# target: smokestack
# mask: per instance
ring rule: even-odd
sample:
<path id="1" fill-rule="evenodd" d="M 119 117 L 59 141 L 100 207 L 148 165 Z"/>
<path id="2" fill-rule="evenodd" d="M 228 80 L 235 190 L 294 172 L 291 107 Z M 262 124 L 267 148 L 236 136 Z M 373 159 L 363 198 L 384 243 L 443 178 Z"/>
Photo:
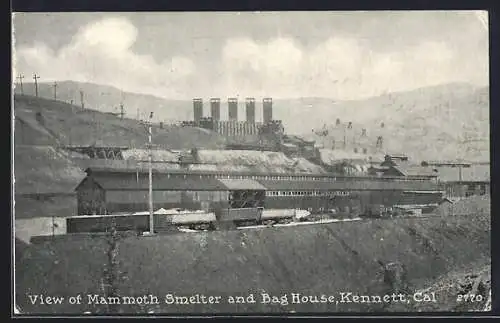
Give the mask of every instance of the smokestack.
<path id="1" fill-rule="evenodd" d="M 269 121 L 273 120 L 272 107 L 272 98 L 264 98 L 263 101 L 263 119 L 264 123 L 271 122 Z"/>
<path id="2" fill-rule="evenodd" d="M 234 121 L 238 120 L 238 99 L 236 98 L 229 98 L 228 101 L 228 114 L 229 120 L 234 120 Z"/>
<path id="3" fill-rule="evenodd" d="M 212 98 L 211 100 L 210 98 L 211 110 L 211 116 L 213 120 L 220 120 L 220 99 L 218 98 Z"/>
<path id="4" fill-rule="evenodd" d="M 203 102 L 201 98 L 196 98 L 194 99 L 193 100 L 193 109 L 194 121 L 195 123 L 199 123 L 203 115 Z"/>
<path id="5" fill-rule="evenodd" d="M 247 98 L 246 101 L 246 121 L 249 123 L 255 123 L 255 99 L 253 98 Z"/>

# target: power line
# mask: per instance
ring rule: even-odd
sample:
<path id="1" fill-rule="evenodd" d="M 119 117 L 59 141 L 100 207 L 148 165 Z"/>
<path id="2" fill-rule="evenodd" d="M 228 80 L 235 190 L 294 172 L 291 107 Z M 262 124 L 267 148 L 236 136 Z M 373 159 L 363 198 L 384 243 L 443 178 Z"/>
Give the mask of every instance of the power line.
<path id="1" fill-rule="evenodd" d="M 33 77 L 35 85 L 35 94 L 37 98 L 38 96 L 38 84 L 37 80 L 41 77 L 35 73 L 34 73 Z"/>

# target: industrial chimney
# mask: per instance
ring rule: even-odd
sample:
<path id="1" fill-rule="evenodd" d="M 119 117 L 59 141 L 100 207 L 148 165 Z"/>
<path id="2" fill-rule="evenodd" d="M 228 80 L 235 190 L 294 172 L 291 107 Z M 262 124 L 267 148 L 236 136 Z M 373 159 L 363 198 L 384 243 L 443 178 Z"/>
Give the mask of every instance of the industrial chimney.
<path id="1" fill-rule="evenodd" d="M 211 100 L 210 98 L 211 110 L 211 116 L 213 120 L 220 120 L 220 99 L 218 98 L 212 98 Z"/>
<path id="2" fill-rule="evenodd" d="M 229 98 L 228 101 L 228 114 L 229 120 L 234 120 L 235 122 L 238 118 L 238 99 L 236 98 Z"/>
<path id="3" fill-rule="evenodd" d="M 199 123 L 199 122 L 203 116 L 203 102 L 201 98 L 197 98 L 193 99 L 193 109 L 194 121 L 195 123 Z"/>
<path id="4" fill-rule="evenodd" d="M 255 99 L 253 98 L 246 98 L 246 121 L 249 123 L 255 123 Z"/>
<path id="5" fill-rule="evenodd" d="M 266 123 L 270 122 L 273 118 L 272 107 L 272 98 L 264 98 L 263 101 L 263 122 Z"/>

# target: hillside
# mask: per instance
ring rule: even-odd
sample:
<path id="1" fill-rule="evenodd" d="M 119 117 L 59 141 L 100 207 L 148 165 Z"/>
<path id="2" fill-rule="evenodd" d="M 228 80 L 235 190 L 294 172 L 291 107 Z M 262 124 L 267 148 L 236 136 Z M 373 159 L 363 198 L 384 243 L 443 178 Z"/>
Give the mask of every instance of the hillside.
<path id="1" fill-rule="evenodd" d="M 377 136 L 383 136 L 383 152 L 403 153 L 418 161 L 427 159 L 448 160 L 462 159 L 472 161 L 489 161 L 489 88 L 475 88 L 471 86 L 460 84 L 449 84 L 451 85 L 421 89 L 413 91 L 389 94 L 362 101 L 337 102 L 329 113 L 325 107 L 318 104 L 330 118 L 326 117 L 323 126 L 317 127 L 315 131 L 328 129 L 328 136 L 324 137 L 314 135 L 310 132 L 305 135 L 330 148 L 334 139 L 338 148 L 343 146 L 344 124 L 352 120 L 353 125 L 351 130 L 346 131 L 348 147 L 368 147 L 368 151 L 374 151 Z M 363 127 L 367 130 L 367 137 L 361 137 Z M 342 122 L 340 126 L 335 126 L 335 121 L 338 117 Z M 352 144 L 354 137 L 357 144 Z M 379 127 L 383 121 L 384 128 Z"/>
<path id="2" fill-rule="evenodd" d="M 15 194 L 37 194 L 60 193 L 71 193 L 79 182 L 85 177 L 85 173 L 74 163 L 70 160 L 68 155 L 63 151 L 51 146 L 25 146 L 15 145 L 14 150 Z"/>
<path id="3" fill-rule="evenodd" d="M 88 163 L 88 157 L 74 152 L 70 154 L 60 147 L 66 145 L 96 145 L 123 146 L 144 148 L 147 140 L 145 128 L 137 120 L 127 119 L 122 120 L 113 115 L 91 110 L 82 110 L 78 107 L 62 102 L 29 96 L 15 95 L 14 100 L 15 117 L 14 154 L 15 200 L 15 219 L 29 219 L 42 216 L 62 217 L 76 214 L 76 199 L 74 189 L 85 176 L 84 169 Z M 204 129 L 192 128 L 166 127 L 161 130 L 157 124 L 154 129 L 154 142 L 161 148 L 188 149 L 201 146 L 213 149 L 220 149 L 224 144 L 224 138 Z"/>
<path id="4" fill-rule="evenodd" d="M 152 110 L 156 116 L 158 121 L 173 122 L 192 118 L 192 111 L 188 108 L 187 103 L 190 108 L 191 102 L 176 100 L 168 100 L 150 95 L 126 92 L 121 91 L 115 87 L 90 83 L 85 83 L 70 81 L 61 81 L 57 83 L 57 100 L 69 103 L 72 101 L 75 106 L 81 107 L 81 102 L 80 91 L 84 91 L 84 105 L 86 109 L 99 110 L 97 111 L 116 113 L 120 112 L 120 103 L 124 103 L 124 111 L 127 118 L 137 119 L 137 113 L 139 110 L 139 119 L 146 119 Z M 54 92 L 53 83 L 38 82 L 38 89 L 39 97 L 53 100 L 54 96 Z M 25 83 L 23 86 L 23 91 L 25 95 L 35 96 L 35 92 L 34 83 Z M 20 88 L 16 87 L 14 93 L 20 94 Z"/>
<path id="5" fill-rule="evenodd" d="M 116 283 L 120 296 L 152 294 L 163 300 L 166 293 L 174 293 L 178 296 L 198 294 L 228 296 L 260 295 L 262 291 L 277 296 L 294 293 L 309 295 L 338 295 L 341 291 L 372 295 L 388 292 L 380 263 L 399 262 L 407 268 L 407 282 L 410 292 L 431 286 L 441 276 L 452 271 L 467 270 L 476 264 L 485 265 L 490 263 L 490 216 L 474 216 L 461 216 L 446 218 L 415 218 L 322 224 L 305 226 L 166 235 L 146 238 L 132 237 L 120 238 L 118 249 L 119 270 L 124 274 Z M 100 285 L 106 259 L 106 241 L 98 236 L 73 235 L 53 239 L 49 237 L 43 242 L 34 243 L 16 255 L 16 301 L 27 313 L 82 313 L 87 309 L 93 313 L 106 311 L 105 306 L 71 305 L 31 306 L 25 293 L 65 296 L 93 293 L 103 294 Z M 119 306 L 122 313 L 145 313 L 152 310 L 156 313 L 198 313 L 263 312 L 283 313 L 367 311 L 382 311 L 381 304 L 290 304 L 286 305 L 272 304 L 167 305 L 163 303 L 158 306 Z"/>
<path id="6" fill-rule="evenodd" d="M 125 146 L 130 147 L 143 148 L 147 142 L 147 130 L 144 125 L 134 119 L 121 119 L 114 115 L 93 110 L 83 109 L 63 102 L 29 96 L 15 95 L 14 104 L 16 119 L 38 134 L 48 138 L 54 143 L 65 145 Z M 153 128 L 153 143 L 165 149 L 188 149 L 196 147 L 219 148 L 225 144 L 224 138 L 216 133 L 200 128 L 185 128 L 174 126 L 166 126 L 162 128 L 157 124 Z M 18 132 L 15 139 L 19 138 L 21 144 L 38 144 L 38 142 L 33 142 L 29 133 L 24 135 Z M 37 117 L 37 111 L 41 111 L 41 116 Z"/>
<path id="7" fill-rule="evenodd" d="M 352 134 L 360 136 L 362 127 L 367 129 L 367 138 L 358 140 L 364 140 L 363 147 L 374 148 L 377 136 L 381 134 L 384 138 L 384 150 L 390 152 L 405 153 L 418 160 L 425 159 L 446 159 L 489 160 L 489 88 L 476 88 L 468 84 L 453 83 L 403 92 L 390 93 L 364 100 L 354 101 L 338 101 L 326 98 L 281 99 L 273 100 L 273 118 L 283 120 L 287 133 L 308 135 L 328 148 L 331 144 L 333 137 L 338 141 L 343 137 L 343 130 L 335 131 L 334 127 L 337 117 L 344 123 L 351 121 L 353 125 Z M 126 118 L 136 118 L 139 110 L 139 118 L 143 119 L 153 110 L 155 120 L 170 123 L 182 120 L 192 120 L 192 101 L 170 100 L 142 94 L 124 93 L 113 87 L 93 84 L 65 81 L 58 83 L 58 98 L 68 102 L 72 99 L 76 106 L 80 104 L 79 89 L 85 91 L 85 107 L 105 112 L 119 112 L 119 104 L 123 101 L 125 105 Z M 39 83 L 39 96 L 53 99 L 53 84 Z M 256 121 L 262 121 L 262 98 L 256 98 Z M 312 130 L 321 130 L 325 125 L 330 131 L 331 135 L 326 138 L 313 135 Z M 227 119 L 227 104 L 225 98 L 221 98 L 221 119 Z M 24 94 L 34 94 L 33 84 L 24 84 Z M 244 115 L 244 99 L 240 98 L 239 112 L 240 120 Z M 209 116 L 208 98 L 204 98 L 204 115 Z M 183 138 L 183 133 L 175 131 L 171 136 Z M 381 122 L 386 123 L 383 130 L 379 126 Z"/>

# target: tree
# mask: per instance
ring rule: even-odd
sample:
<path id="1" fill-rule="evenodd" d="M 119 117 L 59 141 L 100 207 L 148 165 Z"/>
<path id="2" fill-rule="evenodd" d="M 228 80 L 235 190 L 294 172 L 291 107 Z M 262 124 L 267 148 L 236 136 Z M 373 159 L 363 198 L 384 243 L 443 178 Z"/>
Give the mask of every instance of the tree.
<path id="1" fill-rule="evenodd" d="M 119 286 L 126 278 L 119 268 L 118 254 L 120 238 L 121 238 L 117 229 L 117 225 L 115 217 L 112 217 L 109 229 L 106 233 L 106 253 L 107 259 L 103 272 L 103 288 L 106 297 L 119 297 Z M 111 314 L 121 313 L 120 312 L 119 304 L 107 304 L 106 313 Z"/>

